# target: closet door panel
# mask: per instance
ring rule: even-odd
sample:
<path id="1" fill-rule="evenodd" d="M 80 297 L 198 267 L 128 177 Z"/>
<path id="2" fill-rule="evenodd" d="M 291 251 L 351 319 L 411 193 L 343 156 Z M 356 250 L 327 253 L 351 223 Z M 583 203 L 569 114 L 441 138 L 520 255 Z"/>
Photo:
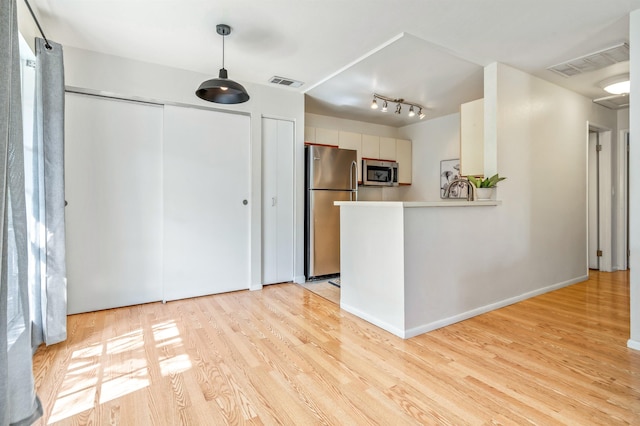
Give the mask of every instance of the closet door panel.
<path id="1" fill-rule="evenodd" d="M 163 110 L 161 106 L 79 94 L 66 93 L 65 150 L 66 229 L 68 296 L 68 311 L 70 314 L 162 300 L 162 130 Z"/>
<path id="2" fill-rule="evenodd" d="M 263 233 L 263 284 L 268 284 L 292 281 L 293 273 L 294 251 L 293 247 L 294 211 L 293 199 L 294 187 L 294 169 L 293 165 L 294 145 L 294 125 L 291 121 L 263 118 L 262 122 L 263 138 L 263 163 L 262 167 L 263 183 Z"/>
<path id="3" fill-rule="evenodd" d="M 164 112 L 164 186 L 163 201 L 164 223 L 164 292 L 166 300 L 171 300 L 245 289 L 249 289 L 250 271 L 250 205 L 250 120 L 248 116 L 194 108 L 166 106 Z"/>

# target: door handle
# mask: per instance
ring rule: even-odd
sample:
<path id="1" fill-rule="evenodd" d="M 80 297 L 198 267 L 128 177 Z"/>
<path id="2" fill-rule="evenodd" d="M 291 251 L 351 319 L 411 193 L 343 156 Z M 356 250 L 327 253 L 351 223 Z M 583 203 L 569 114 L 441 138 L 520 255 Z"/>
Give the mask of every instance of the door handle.
<path id="1" fill-rule="evenodd" d="M 276 197 L 272 197 L 272 207 L 276 205 Z"/>

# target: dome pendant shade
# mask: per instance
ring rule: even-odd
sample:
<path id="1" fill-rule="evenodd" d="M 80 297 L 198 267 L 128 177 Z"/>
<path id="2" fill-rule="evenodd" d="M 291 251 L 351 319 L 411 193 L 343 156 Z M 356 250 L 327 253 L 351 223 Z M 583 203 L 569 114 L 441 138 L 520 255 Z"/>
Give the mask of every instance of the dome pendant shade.
<path id="1" fill-rule="evenodd" d="M 206 81 L 201 84 L 195 93 L 200 98 L 207 101 L 224 104 L 236 104 L 248 101 L 250 97 L 245 88 L 240 84 L 232 80 L 228 79 L 227 71 L 224 67 L 224 37 L 231 33 L 231 29 L 228 25 L 222 24 L 217 24 L 216 29 L 217 33 L 223 36 L 223 44 L 222 67 L 219 72 L 219 77 L 216 79 L 211 79 Z"/>
<path id="2" fill-rule="evenodd" d="M 227 78 L 227 69 L 221 68 L 219 74 L 219 78 L 207 80 L 200 85 L 195 94 L 200 98 L 207 101 L 224 104 L 234 104 L 246 102 L 250 99 L 250 96 L 242 85 L 234 81 Z"/>

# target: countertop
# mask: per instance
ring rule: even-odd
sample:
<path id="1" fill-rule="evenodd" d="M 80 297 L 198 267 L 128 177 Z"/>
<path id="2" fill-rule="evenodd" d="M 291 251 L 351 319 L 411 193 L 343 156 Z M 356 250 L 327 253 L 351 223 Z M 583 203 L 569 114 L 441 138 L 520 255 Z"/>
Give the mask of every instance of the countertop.
<path id="1" fill-rule="evenodd" d="M 503 203 L 499 200 L 479 200 L 475 201 L 459 200 L 440 200 L 438 201 L 412 201 L 408 202 L 396 201 L 335 201 L 334 205 L 340 206 L 359 207 L 396 207 L 411 208 L 434 207 L 470 207 L 493 206 L 501 205 Z"/>

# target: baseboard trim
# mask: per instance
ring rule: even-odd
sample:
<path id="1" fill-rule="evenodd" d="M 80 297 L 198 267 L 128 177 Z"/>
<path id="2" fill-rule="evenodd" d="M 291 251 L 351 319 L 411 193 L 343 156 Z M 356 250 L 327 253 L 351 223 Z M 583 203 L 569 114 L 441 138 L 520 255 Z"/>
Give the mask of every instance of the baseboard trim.
<path id="1" fill-rule="evenodd" d="M 403 335 L 393 333 L 404 338 L 410 338 L 440 328 L 471 318 L 475 316 L 519 302 L 539 295 L 565 287 L 588 279 L 588 274 L 575 278 L 516 296 L 480 307 L 446 318 L 405 330 Z"/>
<path id="2" fill-rule="evenodd" d="M 303 284 L 307 281 L 306 280 L 304 275 L 300 275 L 298 276 L 294 276 L 293 281 L 294 283 L 299 284 Z"/>
<path id="3" fill-rule="evenodd" d="M 491 311 L 552 291 L 587 280 L 589 275 L 585 275 L 562 282 L 558 283 L 542 288 L 480 307 L 446 318 L 408 329 L 402 329 L 380 320 L 352 306 L 342 303 L 340 305 L 341 309 L 354 315 L 401 338 L 406 339 L 438 329 Z M 631 348 L 640 350 L 640 342 L 629 340 L 628 345 Z"/>
<path id="4" fill-rule="evenodd" d="M 640 341 L 632 340 L 634 339 L 629 339 L 627 342 L 627 346 L 628 348 L 640 351 Z"/>
<path id="5" fill-rule="evenodd" d="M 366 313 L 349 305 L 340 302 L 340 308 L 372 324 L 401 338 L 406 338 L 404 330 L 403 330 L 385 322 L 373 317 Z"/>

